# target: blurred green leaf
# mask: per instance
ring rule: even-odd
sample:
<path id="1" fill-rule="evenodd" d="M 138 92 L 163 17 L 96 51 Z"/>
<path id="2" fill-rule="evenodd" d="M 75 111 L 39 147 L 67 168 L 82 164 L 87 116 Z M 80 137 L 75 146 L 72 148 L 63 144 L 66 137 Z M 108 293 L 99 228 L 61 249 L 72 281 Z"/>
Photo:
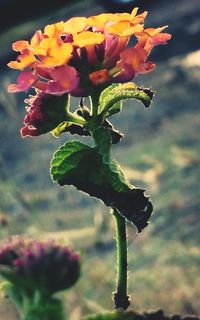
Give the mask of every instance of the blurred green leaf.
<path id="1" fill-rule="evenodd" d="M 129 312 L 109 312 L 93 315 L 88 316 L 83 319 L 85 320 L 143 320 L 144 318 L 143 316 L 135 313 L 136 312 L 131 311 Z"/>

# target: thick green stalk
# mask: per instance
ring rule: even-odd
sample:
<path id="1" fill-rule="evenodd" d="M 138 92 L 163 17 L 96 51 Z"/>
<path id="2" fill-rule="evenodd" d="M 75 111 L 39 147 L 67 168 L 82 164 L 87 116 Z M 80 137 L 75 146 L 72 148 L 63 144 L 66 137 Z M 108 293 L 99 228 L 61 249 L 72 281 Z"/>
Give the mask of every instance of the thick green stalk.
<path id="1" fill-rule="evenodd" d="M 91 117 L 87 124 L 87 127 L 89 131 L 90 131 L 92 135 L 97 128 L 98 126 L 98 115 L 99 99 L 99 95 L 96 91 L 94 94 L 90 96 L 90 107 Z"/>
<path id="2" fill-rule="evenodd" d="M 115 309 L 122 310 L 126 310 L 130 304 L 129 297 L 127 293 L 127 269 L 128 265 L 127 260 L 127 240 L 126 225 L 125 218 L 123 218 L 114 208 L 112 213 L 114 218 L 115 218 L 116 228 L 116 233 L 117 255 L 117 284 L 116 291 L 114 294 L 113 298 L 115 305 Z"/>
<path id="3" fill-rule="evenodd" d="M 99 98 L 100 94 L 98 92 L 94 92 L 96 93 L 90 96 L 91 102 L 91 111 L 93 119 L 96 119 L 98 115 L 98 110 Z"/>

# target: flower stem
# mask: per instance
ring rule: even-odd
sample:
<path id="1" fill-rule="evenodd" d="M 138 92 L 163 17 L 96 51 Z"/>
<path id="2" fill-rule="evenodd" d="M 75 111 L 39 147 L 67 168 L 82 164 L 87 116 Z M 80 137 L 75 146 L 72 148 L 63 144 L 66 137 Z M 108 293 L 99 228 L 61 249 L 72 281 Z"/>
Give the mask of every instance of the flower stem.
<path id="1" fill-rule="evenodd" d="M 115 220 L 116 226 L 116 233 L 117 255 L 117 284 L 116 291 L 113 296 L 113 298 L 115 305 L 115 309 L 122 310 L 126 310 L 130 304 L 129 297 L 127 293 L 127 265 L 128 267 L 127 260 L 127 241 L 126 224 L 124 216 L 123 218 L 113 207 L 113 209 L 112 213 Z"/>
<path id="2" fill-rule="evenodd" d="M 77 115 L 70 112 L 68 112 L 67 117 L 67 122 L 71 122 L 82 125 L 86 125 L 87 123 L 87 121 L 83 118 Z"/>
<path id="3" fill-rule="evenodd" d="M 96 118 L 98 115 L 98 110 L 99 98 L 100 94 L 96 92 L 96 93 L 90 96 L 91 102 L 91 109 L 93 118 Z"/>

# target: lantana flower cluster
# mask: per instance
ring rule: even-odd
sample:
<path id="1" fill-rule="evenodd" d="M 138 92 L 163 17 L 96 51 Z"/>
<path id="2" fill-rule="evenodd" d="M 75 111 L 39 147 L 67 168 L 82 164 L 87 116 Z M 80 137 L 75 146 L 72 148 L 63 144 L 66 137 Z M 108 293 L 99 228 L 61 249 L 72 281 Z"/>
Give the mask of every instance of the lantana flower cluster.
<path id="1" fill-rule="evenodd" d="M 153 62 L 148 60 L 149 54 L 154 47 L 160 44 L 165 44 L 171 38 L 170 34 L 161 32 L 167 27 L 153 28 L 144 29 L 144 22 L 147 12 L 137 14 L 138 8 L 134 8 L 131 13 L 118 13 L 114 14 L 108 13 L 101 14 L 89 17 L 74 17 L 65 22 L 63 21 L 46 26 L 43 31 L 36 31 L 30 41 L 21 40 L 13 43 L 13 50 L 20 53 L 15 61 L 11 61 L 8 65 L 10 68 L 22 70 L 17 80 L 17 84 L 12 84 L 8 87 L 9 92 L 14 92 L 25 91 L 32 87 L 37 90 L 37 99 L 27 100 L 28 104 L 27 110 L 29 114 L 25 119 L 25 126 L 21 132 L 22 136 L 28 135 L 33 136 L 41 134 L 40 123 L 43 123 L 46 112 L 41 110 L 42 103 L 40 97 L 44 98 L 41 92 L 48 95 L 61 96 L 68 93 L 74 96 L 90 96 L 96 91 L 101 91 L 112 83 L 127 82 L 131 80 L 138 74 L 143 74 L 151 71 L 156 67 Z"/>
<path id="2" fill-rule="evenodd" d="M 69 248 L 64 246 L 61 246 L 52 241 L 42 242 L 20 237 L 14 237 L 6 241 L 0 246 L 0 273 L 16 287 L 20 290 L 25 290 L 26 294 L 33 296 L 36 290 L 51 296 L 55 292 L 69 288 L 75 284 L 79 277 L 80 273 L 80 260 L 79 255 Z"/>

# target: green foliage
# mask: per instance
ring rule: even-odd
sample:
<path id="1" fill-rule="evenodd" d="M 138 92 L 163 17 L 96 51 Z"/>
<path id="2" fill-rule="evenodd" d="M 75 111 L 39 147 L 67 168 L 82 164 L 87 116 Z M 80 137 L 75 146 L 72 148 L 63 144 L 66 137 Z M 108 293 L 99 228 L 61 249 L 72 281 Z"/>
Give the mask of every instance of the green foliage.
<path id="1" fill-rule="evenodd" d="M 94 138 L 96 142 L 97 146 L 91 147 L 76 141 L 69 142 L 62 146 L 55 154 L 51 164 L 51 172 L 53 180 L 57 182 L 62 186 L 67 185 L 72 185 L 90 195 L 100 199 L 108 206 L 116 208 L 117 211 L 129 221 L 136 225 L 139 233 L 148 224 L 148 220 L 152 212 L 152 206 L 148 198 L 144 194 L 144 190 L 138 189 L 136 188 L 127 181 L 118 163 L 114 160 L 110 159 L 110 151 L 111 139 L 109 134 L 106 129 L 99 129 L 94 134 Z"/>
<path id="2" fill-rule="evenodd" d="M 139 320 L 143 319 L 143 317 L 139 315 L 132 311 L 128 312 L 108 312 L 100 314 L 92 315 L 84 318 L 84 320 Z"/>
<path id="3" fill-rule="evenodd" d="M 40 319 L 45 320 L 64 320 L 65 318 L 62 304 L 60 300 L 55 298 L 48 301 L 44 301 L 43 304 L 40 300 L 40 303 L 35 305 L 34 302 L 28 306 L 27 310 L 25 310 L 23 320 L 36 320 Z"/>
<path id="4" fill-rule="evenodd" d="M 144 194 L 144 190 L 137 189 L 127 181 L 120 167 L 116 161 L 111 159 L 110 154 L 111 144 L 118 142 L 122 136 L 120 132 L 116 131 L 106 118 L 111 115 L 121 110 L 121 100 L 128 99 L 135 99 L 140 101 L 147 107 L 149 107 L 154 93 L 151 90 L 138 87 L 132 83 L 125 83 L 123 84 L 113 84 L 104 90 L 99 97 L 95 95 L 91 97 L 92 105 L 91 111 L 84 105 L 77 110 L 77 114 L 86 122 L 81 125 L 77 125 L 75 116 L 74 119 L 75 123 L 71 124 L 67 122 L 63 122 L 54 130 L 53 134 L 57 136 L 64 132 L 76 133 L 80 135 L 91 135 L 96 143 L 96 147 L 90 147 L 81 143 L 76 141 L 70 142 L 61 147 L 55 154 L 51 164 L 51 173 L 54 181 L 57 181 L 61 186 L 66 185 L 72 185 L 94 197 L 101 199 L 106 205 L 114 208 L 129 221 L 136 225 L 139 233 L 147 225 L 153 209 L 152 205 Z"/>

